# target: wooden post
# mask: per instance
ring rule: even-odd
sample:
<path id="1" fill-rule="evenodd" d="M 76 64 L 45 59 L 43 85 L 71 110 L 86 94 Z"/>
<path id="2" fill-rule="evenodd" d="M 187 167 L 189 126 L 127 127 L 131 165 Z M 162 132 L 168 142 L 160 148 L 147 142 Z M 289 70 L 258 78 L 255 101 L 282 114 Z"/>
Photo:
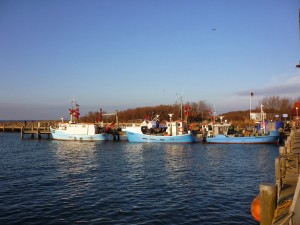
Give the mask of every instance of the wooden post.
<path id="1" fill-rule="evenodd" d="M 284 180 L 284 179 L 286 175 L 286 168 L 287 170 L 286 165 L 285 158 L 284 157 L 280 157 L 280 171 L 282 180 Z"/>
<path id="2" fill-rule="evenodd" d="M 287 153 L 291 153 L 291 140 L 289 139 L 288 138 L 285 142 L 286 151 Z"/>
<path id="3" fill-rule="evenodd" d="M 37 132 L 36 130 L 37 133 L 36 134 L 38 139 L 41 139 L 40 129 L 39 124 L 38 122 Z"/>
<path id="4" fill-rule="evenodd" d="M 288 153 L 286 151 L 286 147 L 279 147 L 279 154 L 282 155 Z"/>
<path id="5" fill-rule="evenodd" d="M 274 217 L 274 213 L 276 208 L 277 196 L 276 184 L 264 183 L 260 185 L 260 225 L 271 225 Z"/>
<path id="6" fill-rule="evenodd" d="M 295 192 L 293 199 L 292 204 L 289 210 L 290 214 L 292 215 L 291 219 L 291 223 L 289 224 L 299 224 L 300 218 L 300 211 L 299 213 L 300 205 L 300 177 L 299 175 L 298 179 Z"/>
<path id="7" fill-rule="evenodd" d="M 276 158 L 275 161 L 275 174 L 277 189 L 277 199 L 279 196 L 281 191 L 282 181 L 281 172 L 281 168 L 280 161 L 281 163 L 281 158 L 280 156 Z"/>

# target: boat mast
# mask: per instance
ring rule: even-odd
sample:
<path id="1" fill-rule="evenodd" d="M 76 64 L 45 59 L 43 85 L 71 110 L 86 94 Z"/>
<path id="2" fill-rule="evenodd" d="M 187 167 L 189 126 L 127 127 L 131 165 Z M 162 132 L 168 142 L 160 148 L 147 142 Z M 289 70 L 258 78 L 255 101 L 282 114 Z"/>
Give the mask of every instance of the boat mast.
<path id="1" fill-rule="evenodd" d="M 181 118 L 181 122 L 183 119 L 183 104 L 182 95 L 180 98 L 180 104 Z"/>
<path id="2" fill-rule="evenodd" d="M 179 98 L 179 102 L 181 103 L 179 103 L 180 107 L 180 118 L 182 122 L 183 120 L 183 90 L 182 93 Z M 176 102 L 177 104 L 178 99 Z"/>
<path id="3" fill-rule="evenodd" d="M 69 123 L 73 123 L 74 121 L 73 115 L 74 111 L 73 105 L 74 101 L 71 101 L 71 108 L 69 109 L 70 119 Z"/>
<path id="4" fill-rule="evenodd" d="M 299 7 L 298 18 L 298 22 L 299 36 L 299 41 L 300 39 L 300 9 Z M 300 68 L 300 60 L 299 62 L 296 66 L 296 68 Z"/>
<path id="5" fill-rule="evenodd" d="M 74 120 L 76 119 L 74 118 L 79 119 L 79 114 L 80 116 L 79 110 L 79 106 L 76 102 L 72 101 L 71 104 L 71 108 L 69 110 L 70 115 L 70 119 L 69 123 L 73 123 L 77 122 Z M 76 108 L 74 110 L 74 103 L 75 105 Z"/>
<path id="6" fill-rule="evenodd" d="M 254 95 L 252 91 L 250 91 L 250 112 L 249 117 L 251 122 L 251 113 L 252 103 L 252 99 L 253 95 Z"/>
<path id="7" fill-rule="evenodd" d="M 265 105 L 261 104 L 261 121 L 262 125 L 261 123 L 261 128 L 263 132 L 264 135 L 265 133 L 265 128 L 264 117 L 263 106 Z"/>

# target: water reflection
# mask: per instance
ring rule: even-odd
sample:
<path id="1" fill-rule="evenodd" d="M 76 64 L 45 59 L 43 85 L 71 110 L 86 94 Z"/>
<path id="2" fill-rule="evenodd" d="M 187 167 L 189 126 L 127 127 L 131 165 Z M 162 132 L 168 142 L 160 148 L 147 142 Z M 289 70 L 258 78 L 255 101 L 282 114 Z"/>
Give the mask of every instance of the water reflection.
<path id="1" fill-rule="evenodd" d="M 95 147 L 95 143 L 72 142 L 67 142 L 57 141 L 55 144 L 54 153 L 57 158 L 62 174 L 80 174 L 85 173 L 90 170 L 94 168 L 96 166 L 95 161 L 95 153 L 96 149 Z"/>
<path id="2" fill-rule="evenodd" d="M 94 178 L 91 173 L 91 171 L 95 170 L 97 166 L 96 157 L 96 143 L 90 142 L 92 143 L 77 142 L 57 141 L 53 141 L 53 152 L 56 159 L 57 167 L 57 176 L 58 180 L 64 183 L 69 187 L 66 190 L 71 192 L 70 195 L 77 195 L 84 191 L 92 182 Z"/>
<path id="3" fill-rule="evenodd" d="M 162 164 L 166 167 L 169 172 L 172 172 L 178 170 L 183 167 L 189 165 L 186 155 L 191 153 L 188 153 L 189 145 L 170 144 L 150 143 L 136 143 L 134 144 L 128 144 L 124 146 L 124 157 L 126 158 L 127 164 L 131 166 L 134 169 L 140 169 L 147 170 L 148 166 L 153 164 L 153 160 L 157 164 Z"/>
<path id="4" fill-rule="evenodd" d="M 260 182 L 274 182 L 274 159 L 279 147 L 268 145 L 216 145 L 194 144 L 165 144 L 145 143 L 135 144 L 124 142 L 86 143 L 82 142 L 46 141 L 22 141 L 17 134 L 12 137 L 5 137 L 1 145 L 3 174 L 2 175 L 1 201 L 3 221 L 12 224 L 121 224 L 208 224 L 212 225 L 223 224 L 256 224 L 251 215 L 250 206 L 253 197 L 257 195 Z"/>
<path id="5" fill-rule="evenodd" d="M 131 165 L 133 169 L 141 168 L 142 167 L 144 163 L 143 156 L 143 150 L 145 149 L 145 145 L 147 144 L 139 143 L 133 143 L 135 144 L 130 144 L 124 145 L 124 154 L 125 160 L 126 160 L 128 165 Z"/>
<path id="6" fill-rule="evenodd" d="M 168 172 L 173 176 L 170 177 L 174 179 L 179 178 L 176 176 L 182 176 L 185 175 L 180 172 L 187 170 L 185 168 L 191 165 L 190 160 L 188 149 L 188 145 L 166 145 L 164 146 L 165 154 L 165 166 Z"/>

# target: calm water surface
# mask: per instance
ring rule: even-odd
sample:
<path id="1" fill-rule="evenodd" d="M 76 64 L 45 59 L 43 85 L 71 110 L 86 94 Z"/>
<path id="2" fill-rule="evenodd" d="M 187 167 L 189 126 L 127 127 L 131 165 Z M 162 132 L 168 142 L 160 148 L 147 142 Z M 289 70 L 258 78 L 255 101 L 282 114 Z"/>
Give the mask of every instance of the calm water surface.
<path id="1" fill-rule="evenodd" d="M 141 144 L 122 142 L 106 142 L 96 143 L 27 139 L 21 140 L 19 134 L 13 133 L 0 133 L 0 224 L 132 224 L 205 224 L 209 225 L 230 224 L 258 224 L 251 216 L 250 208 L 251 202 L 259 191 L 259 184 L 265 182 L 274 183 L 274 161 L 278 153 L 279 146 L 273 145 L 211 145 L 199 143 L 195 144 L 161 144 L 153 143 Z"/>

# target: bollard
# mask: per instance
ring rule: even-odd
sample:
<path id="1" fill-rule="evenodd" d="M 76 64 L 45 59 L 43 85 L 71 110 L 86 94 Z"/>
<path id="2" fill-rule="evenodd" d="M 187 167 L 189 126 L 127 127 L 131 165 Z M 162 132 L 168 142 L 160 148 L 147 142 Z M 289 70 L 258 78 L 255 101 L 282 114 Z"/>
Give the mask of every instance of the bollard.
<path id="1" fill-rule="evenodd" d="M 282 155 L 288 153 L 286 151 L 286 147 L 279 147 L 279 154 Z"/>
<path id="2" fill-rule="evenodd" d="M 281 163 L 281 158 L 280 156 L 275 159 L 275 177 L 277 188 L 277 198 L 279 197 L 281 190 L 282 182 L 282 178 Z"/>
<path id="3" fill-rule="evenodd" d="M 286 140 L 285 143 L 286 151 L 288 154 L 291 153 L 291 140 Z"/>
<path id="4" fill-rule="evenodd" d="M 276 207 L 277 197 L 277 193 L 276 184 L 264 183 L 260 185 L 260 225 L 271 225 L 273 220 L 274 214 Z"/>
<path id="5" fill-rule="evenodd" d="M 299 224 L 300 218 L 300 214 L 299 210 L 300 206 L 300 176 L 298 176 L 298 179 L 295 192 L 293 199 L 292 204 L 289 210 L 290 214 L 292 215 L 291 219 L 290 224 L 296 225 Z"/>

